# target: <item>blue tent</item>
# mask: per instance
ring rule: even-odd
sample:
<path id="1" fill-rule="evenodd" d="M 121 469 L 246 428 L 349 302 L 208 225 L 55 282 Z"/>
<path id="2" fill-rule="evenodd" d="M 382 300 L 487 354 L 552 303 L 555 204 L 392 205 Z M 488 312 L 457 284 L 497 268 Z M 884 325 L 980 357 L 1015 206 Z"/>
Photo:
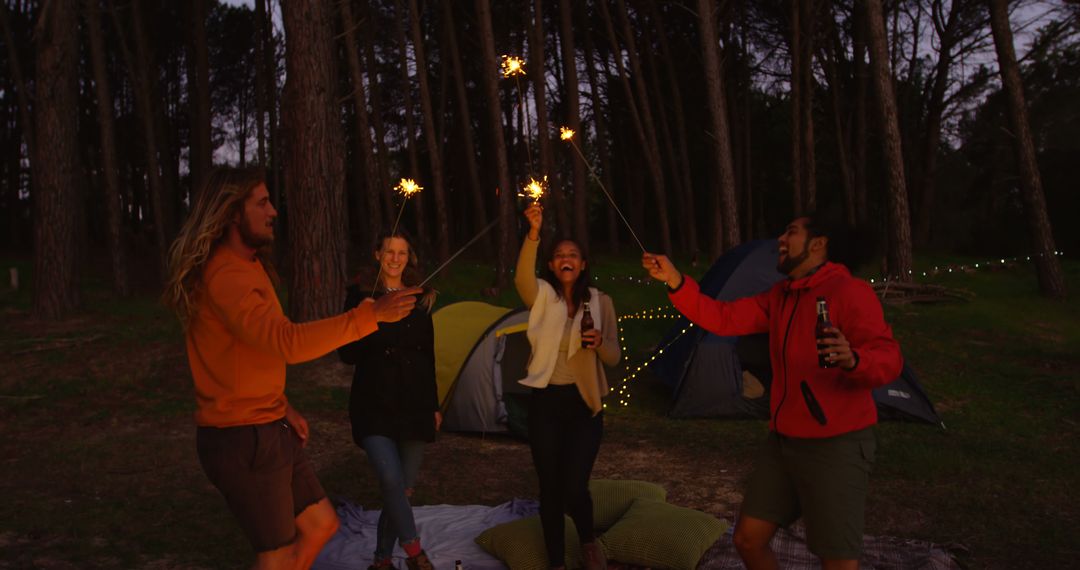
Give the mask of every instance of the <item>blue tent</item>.
<path id="1" fill-rule="evenodd" d="M 767 334 L 723 338 L 693 326 L 685 319 L 680 319 L 659 346 L 653 366 L 655 373 L 673 392 L 673 401 L 669 414 L 674 417 L 768 417 L 768 395 L 772 377 L 769 360 Z M 775 269 L 778 256 L 777 240 L 757 240 L 745 243 L 723 254 L 699 281 L 702 293 L 719 300 L 732 300 L 762 292 L 785 277 Z M 940 419 L 912 369 L 906 364 L 897 380 L 874 390 L 881 419 L 905 419 L 940 424 Z M 746 382 L 751 376 L 756 385 L 749 395 Z"/>

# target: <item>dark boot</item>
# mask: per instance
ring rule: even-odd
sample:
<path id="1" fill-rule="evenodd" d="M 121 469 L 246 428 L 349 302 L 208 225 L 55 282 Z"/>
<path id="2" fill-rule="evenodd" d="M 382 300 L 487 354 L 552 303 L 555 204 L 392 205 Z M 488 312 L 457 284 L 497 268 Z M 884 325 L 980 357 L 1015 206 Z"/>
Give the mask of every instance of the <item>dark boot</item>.
<path id="1" fill-rule="evenodd" d="M 422 551 L 414 557 L 410 557 L 406 559 L 408 570 L 434 570 L 434 567 L 424 551 Z"/>
<path id="2" fill-rule="evenodd" d="M 606 557 L 604 552 L 600 545 L 595 541 L 582 544 L 582 552 L 584 560 L 584 566 L 586 570 L 606 570 L 608 566 Z"/>

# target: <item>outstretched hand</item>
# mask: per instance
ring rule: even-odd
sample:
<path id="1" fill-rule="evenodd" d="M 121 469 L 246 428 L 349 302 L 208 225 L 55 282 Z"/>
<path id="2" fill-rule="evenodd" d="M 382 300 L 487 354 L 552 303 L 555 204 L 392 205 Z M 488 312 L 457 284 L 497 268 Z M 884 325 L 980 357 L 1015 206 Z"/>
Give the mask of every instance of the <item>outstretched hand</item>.
<path id="1" fill-rule="evenodd" d="M 524 214 L 530 225 L 528 236 L 530 240 L 538 240 L 540 236 L 540 229 L 542 225 L 543 215 L 543 209 L 537 202 L 533 202 L 528 206 L 524 212 Z"/>
<path id="2" fill-rule="evenodd" d="M 373 302 L 376 321 L 381 322 L 396 322 L 407 316 L 414 308 L 417 300 L 416 296 L 423 293 L 423 289 L 419 287 L 412 287 L 390 292 L 372 301 L 369 298 L 368 302 Z"/>
<path id="3" fill-rule="evenodd" d="M 666 283 L 669 288 L 676 289 L 682 284 L 682 276 L 667 256 L 659 254 L 654 254 L 646 252 L 642 257 L 642 266 L 648 271 L 650 276 L 655 279 Z"/>

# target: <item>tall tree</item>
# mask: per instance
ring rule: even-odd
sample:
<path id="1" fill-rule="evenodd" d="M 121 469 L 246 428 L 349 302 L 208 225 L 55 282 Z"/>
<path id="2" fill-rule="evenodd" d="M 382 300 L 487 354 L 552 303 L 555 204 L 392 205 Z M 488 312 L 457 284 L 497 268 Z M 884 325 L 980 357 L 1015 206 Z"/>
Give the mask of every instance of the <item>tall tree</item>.
<path id="1" fill-rule="evenodd" d="M 867 38 L 879 117 L 881 122 L 884 156 L 887 173 L 887 210 L 888 230 L 887 275 L 902 281 L 911 281 L 912 251 L 907 190 L 897 111 L 889 62 L 881 0 L 866 0 Z"/>
<path id="2" fill-rule="evenodd" d="M 499 232 L 498 249 L 495 277 L 495 287 L 501 289 L 508 284 L 510 267 L 513 263 L 517 221 L 514 210 L 513 197 L 515 193 L 510 184 L 510 178 L 500 106 L 496 57 L 490 0 L 475 0 L 480 39 L 482 50 L 482 79 L 488 113 L 488 119 L 497 174 Z"/>
<path id="3" fill-rule="evenodd" d="M 714 258 L 725 250 L 739 243 L 740 237 L 735 191 L 734 168 L 732 156 L 726 97 L 723 81 L 714 19 L 715 0 L 697 0 L 699 24 L 710 119 L 715 142 L 712 156 L 716 165 L 719 184 L 719 211 L 713 213 L 721 227 L 721 231 L 715 232 L 711 245 Z"/>
<path id="4" fill-rule="evenodd" d="M 575 3 L 570 0 L 560 0 L 559 8 L 560 24 L 560 33 L 564 81 L 566 98 L 564 102 L 568 127 L 576 132 L 581 133 L 580 102 L 580 95 L 573 21 Z M 587 249 L 589 244 L 588 225 L 587 190 L 585 174 L 585 164 L 568 145 L 564 145 L 565 152 L 574 153 L 568 157 L 572 166 L 573 215 L 560 218 L 559 223 L 565 232 L 567 219 L 572 217 L 573 234 Z M 541 50 L 543 44 L 541 0 L 535 0 L 535 10 L 536 32 L 532 40 Z M 544 81 L 539 77 L 534 77 L 534 84 L 542 90 Z M 546 123 L 541 122 L 545 127 L 541 129 L 542 138 L 547 139 Z M 534 60 L 533 69 L 542 69 Z"/>
<path id="5" fill-rule="evenodd" d="M 34 111 L 36 137 L 31 164 L 33 169 L 34 249 L 34 284 L 32 310 L 35 315 L 46 318 L 58 318 L 76 308 L 80 302 L 78 283 L 78 215 L 85 210 L 79 205 L 80 172 L 77 129 L 78 121 L 78 50 L 77 3 L 73 0 L 55 0 L 41 10 L 34 30 L 37 44 Z"/>
<path id="6" fill-rule="evenodd" d="M 283 111 L 286 131 L 289 136 L 285 175 L 290 220 L 288 225 L 290 262 L 292 270 L 290 280 L 290 313 L 295 320 L 312 320 L 339 312 L 345 284 L 345 239 L 347 224 L 344 205 L 344 171 L 343 140 L 333 67 L 335 63 L 330 4 L 323 2 L 283 2 L 282 16 L 286 37 L 286 83 L 284 89 Z"/>
<path id="7" fill-rule="evenodd" d="M 384 209 L 384 219 L 394 219 L 396 212 L 390 193 L 389 152 L 386 142 L 386 130 L 383 118 L 383 109 L 379 76 L 378 60 L 374 47 L 375 43 L 374 39 L 376 27 L 374 21 L 374 11 L 369 3 L 365 3 L 366 10 L 361 15 L 361 36 L 365 38 L 364 49 L 366 68 L 368 70 L 372 126 L 374 130 L 376 149 L 376 163 L 378 174 L 376 185 L 380 192 Z"/>
<path id="8" fill-rule="evenodd" d="M 34 148 L 33 131 L 33 122 L 26 83 L 23 76 L 18 49 L 18 45 L 9 21 L 7 4 L 0 1 L 0 27 L 3 33 L 4 41 L 7 47 L 7 58 L 19 108 L 19 119 L 23 137 L 28 153 L 32 153 Z"/>
<path id="9" fill-rule="evenodd" d="M 102 185 L 106 216 L 106 232 L 112 268 L 113 291 L 123 298 L 131 294 L 128 272 L 128 263 L 121 232 L 122 217 L 119 184 L 119 170 L 117 157 L 114 112 L 115 103 L 109 86 L 99 0 L 83 0 L 83 9 L 90 49 L 90 59 L 94 78 L 101 159 L 101 168 L 104 180 Z"/>
<path id="10" fill-rule="evenodd" d="M 358 212 L 355 218 L 363 227 L 362 244 L 366 247 L 374 243 L 382 227 L 382 210 L 377 182 L 379 178 L 375 161 L 373 145 L 371 138 L 366 92 L 364 84 L 363 68 L 358 50 L 359 46 L 356 31 L 357 26 L 353 13 L 351 0 L 338 2 L 344 33 L 344 45 L 351 81 L 351 97 L 354 108 L 354 139 L 356 146 L 354 165 L 354 175 L 356 186 L 362 189 L 363 199 L 353 200 L 357 204 L 363 203 L 366 207 L 362 213 Z"/>
<path id="11" fill-rule="evenodd" d="M 592 34 L 584 34 L 583 48 L 585 59 L 585 67 L 588 79 L 590 97 L 592 104 L 592 114 L 596 134 L 595 141 L 595 146 L 600 165 L 600 176 L 605 188 L 615 190 L 612 182 L 608 142 L 609 133 L 605 119 L 605 110 L 600 92 L 600 88 L 592 41 Z M 608 249 L 613 253 L 619 253 L 619 244 L 618 233 L 619 225 L 614 208 L 604 208 L 606 215 L 606 229 Z M 586 138 L 582 133 L 582 144 Z"/>
<path id="12" fill-rule="evenodd" d="M 134 91 L 134 100 L 142 138 L 142 147 L 146 170 L 145 174 L 148 185 L 149 208 L 151 215 L 156 246 L 158 251 L 158 266 L 162 276 L 166 275 L 166 258 L 169 239 L 166 210 L 167 196 L 171 195 L 166 188 L 158 157 L 158 138 L 155 133 L 156 127 L 154 118 L 156 105 L 153 99 L 148 58 L 141 52 L 137 58 L 132 52 L 127 39 L 127 34 L 114 0 L 108 0 L 110 12 L 117 34 L 119 48 Z M 139 12 L 134 12 L 132 18 L 138 20 Z M 140 0 L 134 0 L 133 6 L 137 6 Z M 136 31 L 136 36 L 141 29 L 141 25 Z M 146 42 L 138 42 L 140 46 Z"/>
<path id="13" fill-rule="evenodd" d="M 431 193 L 434 200 L 435 228 L 434 237 L 436 254 L 440 262 L 450 257 L 450 247 L 449 216 L 441 151 L 442 145 L 435 128 L 435 119 L 428 79 L 428 73 L 424 42 L 424 35 L 421 30 L 420 15 L 416 0 L 408 0 L 409 4 L 410 26 L 418 80 L 424 137 L 426 143 L 432 179 Z"/>
<path id="14" fill-rule="evenodd" d="M 189 168 L 191 177 L 192 197 L 198 194 L 204 185 L 212 164 L 210 89 L 209 82 L 209 58 L 207 45 L 206 22 L 208 11 L 207 0 L 191 0 L 188 4 L 189 23 L 188 30 L 188 41 L 190 54 L 187 60 L 189 113 L 190 121 Z"/>
<path id="15" fill-rule="evenodd" d="M 473 127 L 460 51 L 458 41 L 453 10 L 454 2 L 443 1 L 444 26 L 446 30 L 449 55 L 453 72 L 457 112 L 464 149 L 466 171 L 469 183 L 469 197 L 475 214 L 474 229 L 478 233 L 487 222 L 487 216 L 476 159 L 476 148 L 473 136 Z M 491 238 L 489 234 L 481 238 L 481 244 L 485 257 L 489 257 L 493 254 Z"/>
<path id="16" fill-rule="evenodd" d="M 989 0 L 990 19 L 1008 111 L 1009 121 L 1013 134 L 1012 142 L 1020 175 L 1021 196 L 1034 251 L 1034 256 L 1041 293 L 1049 298 L 1064 299 L 1067 293 L 1064 275 L 1058 259 L 1051 226 L 1047 213 L 1045 199 L 1027 112 L 1025 97 L 1016 56 L 1006 0 Z"/>
<path id="17" fill-rule="evenodd" d="M 400 0 L 395 0 L 396 26 L 399 62 L 403 83 L 402 91 L 406 131 L 404 136 L 408 159 L 408 170 L 410 178 L 419 178 L 419 161 L 416 140 L 415 114 L 413 104 L 410 67 L 408 54 L 409 48 L 406 31 L 408 21 Z M 412 200 L 415 212 L 417 241 L 421 244 L 421 249 L 426 249 L 429 245 L 423 194 L 417 194 Z"/>

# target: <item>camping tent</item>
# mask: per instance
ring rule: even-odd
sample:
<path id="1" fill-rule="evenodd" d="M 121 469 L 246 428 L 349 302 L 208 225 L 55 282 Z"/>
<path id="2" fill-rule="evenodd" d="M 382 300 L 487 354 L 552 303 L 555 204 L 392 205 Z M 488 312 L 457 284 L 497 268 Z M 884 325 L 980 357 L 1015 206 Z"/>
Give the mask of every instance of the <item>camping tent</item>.
<path id="1" fill-rule="evenodd" d="M 685 319 L 681 319 L 660 345 L 653 365 L 657 375 L 673 390 L 673 401 L 670 413 L 673 417 L 768 417 L 768 396 L 771 379 L 767 334 L 738 337 L 721 337 L 690 325 Z M 776 240 L 758 240 L 742 244 L 721 256 L 700 280 L 701 292 L 719 300 L 731 300 L 765 291 L 784 276 L 775 269 L 778 253 Z M 873 391 L 881 419 L 909 419 L 937 424 L 941 421 L 911 368 L 906 363 L 899 378 Z"/>
<path id="2" fill-rule="evenodd" d="M 439 399 L 444 418 L 443 429 L 451 431 L 508 432 L 525 436 L 525 403 L 530 389 L 516 382 L 525 377 L 530 348 L 525 332 L 529 313 L 523 308 L 511 309 L 478 302 L 466 301 L 445 306 L 434 313 L 436 372 Z"/>

